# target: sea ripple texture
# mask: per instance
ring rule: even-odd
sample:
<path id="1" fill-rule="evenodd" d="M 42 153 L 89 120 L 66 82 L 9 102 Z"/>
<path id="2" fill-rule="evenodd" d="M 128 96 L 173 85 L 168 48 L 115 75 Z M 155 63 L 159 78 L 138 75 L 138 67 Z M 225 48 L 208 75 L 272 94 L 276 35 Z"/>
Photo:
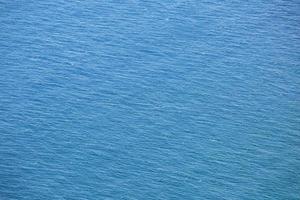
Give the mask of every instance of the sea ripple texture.
<path id="1" fill-rule="evenodd" d="M 9 200 L 183 200 L 201 199 L 216 200 L 300 200 L 300 21 L 300 0 L 255 0 L 251 1 L 231 0 L 218 1 L 210 0 L 102 0 L 0 0 L 0 200 Z"/>

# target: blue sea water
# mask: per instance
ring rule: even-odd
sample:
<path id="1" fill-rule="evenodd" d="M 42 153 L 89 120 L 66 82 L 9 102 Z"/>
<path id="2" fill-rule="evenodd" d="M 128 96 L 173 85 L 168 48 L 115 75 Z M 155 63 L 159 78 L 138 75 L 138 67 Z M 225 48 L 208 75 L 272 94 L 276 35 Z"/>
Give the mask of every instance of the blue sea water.
<path id="1" fill-rule="evenodd" d="M 89 0 L 46 0 L 42 1 L 24 0 L 0 0 L 0 200 L 7 200 L 74 200 L 114 199 L 143 200 L 223 199 L 234 200 L 247 199 L 293 200 L 300 199 L 300 3 L 296 0 L 245 1 L 181 0 L 107 0 L 103 1 Z"/>

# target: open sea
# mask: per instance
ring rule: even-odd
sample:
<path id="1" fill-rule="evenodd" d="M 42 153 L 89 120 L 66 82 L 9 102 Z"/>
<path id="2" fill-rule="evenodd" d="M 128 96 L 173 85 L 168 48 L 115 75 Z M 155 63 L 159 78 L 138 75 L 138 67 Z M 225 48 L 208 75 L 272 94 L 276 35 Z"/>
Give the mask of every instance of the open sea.
<path id="1" fill-rule="evenodd" d="M 45 0 L 0 0 L 0 200 L 203 200 L 300 200 L 300 0 L 255 0 L 251 1 L 231 0 L 218 1 L 208 0 Z"/>

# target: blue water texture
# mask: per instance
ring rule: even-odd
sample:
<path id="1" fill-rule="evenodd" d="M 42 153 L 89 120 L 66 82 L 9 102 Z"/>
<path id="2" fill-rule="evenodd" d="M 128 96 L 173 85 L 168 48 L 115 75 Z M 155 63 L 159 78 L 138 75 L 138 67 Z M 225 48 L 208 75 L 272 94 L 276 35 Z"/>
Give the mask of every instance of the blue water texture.
<path id="1" fill-rule="evenodd" d="M 102 0 L 0 0 L 0 200 L 198 200 L 202 199 L 213 200 L 300 200 L 300 0 L 255 0 L 251 1 L 231 0 L 218 1 L 210 0 Z"/>

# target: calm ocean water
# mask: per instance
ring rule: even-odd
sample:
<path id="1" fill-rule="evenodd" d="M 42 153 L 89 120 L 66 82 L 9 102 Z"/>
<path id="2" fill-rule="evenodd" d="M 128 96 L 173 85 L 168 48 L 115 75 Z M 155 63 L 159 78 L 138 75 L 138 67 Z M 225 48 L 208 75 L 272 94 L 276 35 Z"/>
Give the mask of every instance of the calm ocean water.
<path id="1" fill-rule="evenodd" d="M 7 200 L 76 200 L 112 199 L 135 200 L 183 200 L 195 199 L 264 200 L 300 200 L 300 2 L 295 0 L 246 1 L 146 0 L 107 1 L 85 0 L 46 0 L 42 1 L 24 0 L 0 0 L 0 200 Z"/>

